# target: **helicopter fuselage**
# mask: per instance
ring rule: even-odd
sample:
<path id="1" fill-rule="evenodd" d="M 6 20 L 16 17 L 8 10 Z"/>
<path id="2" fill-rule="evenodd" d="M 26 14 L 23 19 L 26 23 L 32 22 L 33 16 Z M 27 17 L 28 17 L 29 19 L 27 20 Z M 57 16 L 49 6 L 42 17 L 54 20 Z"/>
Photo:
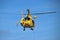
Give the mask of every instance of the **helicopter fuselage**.
<path id="1" fill-rule="evenodd" d="M 26 28 L 34 27 L 34 20 L 32 20 L 32 18 L 29 14 L 26 18 L 22 18 L 21 21 L 21 25 Z"/>
<path id="2" fill-rule="evenodd" d="M 34 26 L 34 21 L 31 16 L 29 12 L 28 13 L 27 15 L 24 19 L 24 17 L 21 18 L 21 23 L 20 23 L 22 27 L 23 25 L 24 29 L 25 31 L 25 28 L 31 28 L 32 31 Z"/>
<path id="3" fill-rule="evenodd" d="M 21 22 L 20 23 L 22 27 L 23 25 L 24 29 L 22 30 L 25 30 L 25 28 L 31 28 L 32 31 L 34 27 L 34 20 L 33 20 L 31 15 L 30 14 L 29 8 L 28 10 L 27 8 L 28 13 L 24 19 L 24 16 L 22 14 Z"/>

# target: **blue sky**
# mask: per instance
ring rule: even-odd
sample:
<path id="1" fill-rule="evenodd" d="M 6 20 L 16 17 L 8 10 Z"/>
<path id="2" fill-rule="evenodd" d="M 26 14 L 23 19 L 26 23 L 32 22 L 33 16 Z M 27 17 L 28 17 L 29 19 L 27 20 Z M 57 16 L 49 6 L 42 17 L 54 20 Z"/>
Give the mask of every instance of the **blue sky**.
<path id="1" fill-rule="evenodd" d="M 59 10 L 60 4 L 59 6 L 60 2 L 59 4 L 60 1 L 58 0 L 0 0 L 0 30 L 2 31 L 3 29 L 4 33 L 0 36 L 1 38 L 1 40 L 59 40 L 59 29 L 60 31 L 59 26 L 59 19 L 60 21 L 59 17 L 60 18 L 59 14 L 60 16 L 59 12 L 60 13 L 59 11 L 60 9 Z M 35 22 L 35 26 L 34 31 L 32 31 L 28 28 L 27 27 L 25 31 L 23 31 L 23 27 L 20 25 L 18 25 L 18 30 L 16 26 L 16 21 L 17 21 L 21 19 L 21 15 L 18 15 L 21 13 L 22 9 L 26 15 L 27 11 L 28 10 L 25 10 L 29 8 L 30 10 L 31 15 L 33 13 L 43 12 L 52 11 L 56 11 L 56 13 L 54 14 L 50 14 L 40 15 L 36 15 L 37 17 L 38 18 L 34 20 Z M 32 17 L 34 16 L 33 14 Z"/>

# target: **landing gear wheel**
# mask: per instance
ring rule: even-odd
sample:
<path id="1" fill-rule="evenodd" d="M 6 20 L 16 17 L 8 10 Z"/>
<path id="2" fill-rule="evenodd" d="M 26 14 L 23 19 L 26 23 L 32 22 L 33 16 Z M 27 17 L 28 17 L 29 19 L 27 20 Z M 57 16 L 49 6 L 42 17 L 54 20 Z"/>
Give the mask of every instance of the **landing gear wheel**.
<path id="1" fill-rule="evenodd" d="M 32 31 L 35 29 L 31 28 Z"/>
<path id="2" fill-rule="evenodd" d="M 25 26 L 23 30 L 24 32 L 25 30 Z"/>

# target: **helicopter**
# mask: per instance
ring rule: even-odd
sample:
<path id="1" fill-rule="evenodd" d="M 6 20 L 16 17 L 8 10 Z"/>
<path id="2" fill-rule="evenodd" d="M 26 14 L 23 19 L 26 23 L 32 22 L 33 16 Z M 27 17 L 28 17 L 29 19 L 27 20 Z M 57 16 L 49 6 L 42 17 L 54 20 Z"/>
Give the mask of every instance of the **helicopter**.
<path id="1" fill-rule="evenodd" d="M 32 31 L 34 27 L 34 21 L 31 16 L 30 13 L 29 9 L 27 9 L 28 13 L 26 17 L 24 18 L 23 14 L 21 20 L 21 23 L 20 21 L 21 26 L 25 27 L 24 28 L 23 31 L 25 31 L 25 28 L 31 28 Z M 35 16 L 35 18 L 36 18 L 36 17 Z"/>
<path id="2" fill-rule="evenodd" d="M 23 31 L 25 31 L 25 28 L 30 28 L 33 32 L 35 25 L 35 23 L 31 15 L 35 15 L 46 14 L 57 13 L 54 11 L 55 12 L 50 12 L 38 13 L 30 14 L 30 10 L 28 8 L 27 11 L 29 13 L 26 14 L 22 13 L 22 17 L 19 23 L 23 28 Z M 38 16 L 34 16 L 34 19 L 38 18 L 36 17 Z M 26 15 L 26 17 L 24 19 L 24 15 Z"/>

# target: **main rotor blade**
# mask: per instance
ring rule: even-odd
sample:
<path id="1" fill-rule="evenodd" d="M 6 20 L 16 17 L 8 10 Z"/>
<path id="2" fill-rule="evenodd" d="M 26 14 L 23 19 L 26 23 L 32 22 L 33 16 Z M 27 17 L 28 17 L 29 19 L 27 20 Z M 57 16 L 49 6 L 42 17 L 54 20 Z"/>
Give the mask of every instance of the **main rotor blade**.
<path id="1" fill-rule="evenodd" d="M 30 15 L 41 15 L 46 14 L 50 14 L 57 13 L 55 11 L 53 12 L 47 12 L 37 13 L 33 13 Z"/>
<path id="2" fill-rule="evenodd" d="M 29 15 L 39 15 L 48 14 L 52 14 L 57 12 L 55 11 L 51 11 L 53 12 L 48 12 L 36 13 L 32 13 Z M 22 15 L 18 13 L 0 13 L 0 14 L 4 14 L 15 15 Z M 28 14 L 23 14 L 26 15 Z"/>

